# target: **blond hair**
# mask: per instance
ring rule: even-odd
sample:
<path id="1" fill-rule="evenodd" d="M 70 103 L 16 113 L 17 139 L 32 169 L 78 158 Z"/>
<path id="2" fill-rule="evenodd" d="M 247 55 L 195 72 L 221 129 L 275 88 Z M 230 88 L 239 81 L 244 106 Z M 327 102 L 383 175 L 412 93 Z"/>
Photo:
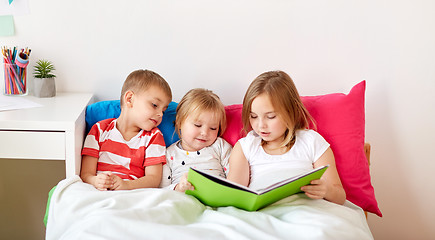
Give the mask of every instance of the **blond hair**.
<path id="1" fill-rule="evenodd" d="M 226 118 L 225 109 L 223 104 L 220 99 L 216 94 L 209 90 L 201 88 L 197 88 L 191 90 L 186 93 L 178 104 L 176 109 L 176 113 L 175 128 L 180 137 L 182 132 L 180 131 L 182 123 L 189 117 L 197 118 L 202 112 L 207 111 L 211 111 L 217 114 L 219 120 L 219 127 L 218 136 L 222 135 L 226 128 Z"/>
<path id="2" fill-rule="evenodd" d="M 136 70 L 130 73 L 127 77 L 123 85 L 121 92 L 121 107 L 124 105 L 123 100 L 124 96 L 127 91 L 132 91 L 135 93 L 139 93 L 143 91 L 146 91 L 149 87 L 153 86 L 160 87 L 172 101 L 172 94 L 171 89 L 168 83 L 158 74 L 152 71 L 148 70 L 144 70 Z"/>
<path id="3" fill-rule="evenodd" d="M 305 107 L 302 102 L 299 94 L 293 81 L 288 74 L 282 71 L 270 71 L 261 74 L 251 83 L 244 97 L 242 113 L 242 121 L 245 132 L 249 132 L 252 128 L 250 124 L 251 105 L 254 99 L 261 94 L 267 94 L 271 101 L 275 110 L 286 125 L 287 129 L 285 133 L 284 140 L 280 147 L 286 146 L 288 151 L 295 142 L 295 134 L 296 130 L 307 129 L 311 123 L 315 126 L 314 120 Z"/>

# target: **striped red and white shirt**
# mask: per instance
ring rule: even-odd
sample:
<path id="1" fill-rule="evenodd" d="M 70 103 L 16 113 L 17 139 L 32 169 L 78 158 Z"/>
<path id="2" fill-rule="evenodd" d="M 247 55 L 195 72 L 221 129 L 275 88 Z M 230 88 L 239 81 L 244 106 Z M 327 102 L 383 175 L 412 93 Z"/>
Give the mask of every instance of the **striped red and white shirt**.
<path id="1" fill-rule="evenodd" d="M 161 163 L 165 165 L 166 161 L 165 153 L 166 149 L 164 139 L 162 133 L 158 128 L 154 128 L 150 131 L 141 130 L 138 134 L 128 141 L 125 141 L 122 135 L 116 127 L 116 119 L 112 118 L 97 122 L 91 129 L 86 138 L 84 144 L 82 151 L 82 155 L 89 155 L 98 159 L 97 168 L 97 173 L 106 171 L 110 171 L 122 178 L 132 180 L 145 176 L 145 167 Z"/>

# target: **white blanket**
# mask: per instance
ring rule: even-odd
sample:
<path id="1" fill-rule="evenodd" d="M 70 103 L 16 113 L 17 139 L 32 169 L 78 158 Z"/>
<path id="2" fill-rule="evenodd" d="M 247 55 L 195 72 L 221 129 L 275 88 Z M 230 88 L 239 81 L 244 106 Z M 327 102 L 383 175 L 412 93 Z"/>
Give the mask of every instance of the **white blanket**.
<path id="1" fill-rule="evenodd" d="M 93 186 L 83 183 L 78 176 L 63 180 L 59 183 L 51 198 L 46 234 L 46 239 L 143 239 L 234 239 L 238 240 L 249 239 L 346 239 L 373 239 L 362 210 L 348 201 L 342 206 L 323 200 L 311 200 L 301 193 L 284 199 L 256 212 L 250 212 L 231 207 L 212 208 L 205 206 L 194 197 L 170 190 L 158 189 L 143 189 L 124 191 L 98 191 Z"/>

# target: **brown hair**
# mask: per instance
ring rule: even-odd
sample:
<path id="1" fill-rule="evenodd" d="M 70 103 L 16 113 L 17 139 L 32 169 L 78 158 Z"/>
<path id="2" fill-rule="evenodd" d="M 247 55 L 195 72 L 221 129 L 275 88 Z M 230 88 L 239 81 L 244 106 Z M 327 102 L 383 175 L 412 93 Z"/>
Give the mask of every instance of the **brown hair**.
<path id="1" fill-rule="evenodd" d="M 286 146 L 289 150 L 295 141 L 294 135 L 297 130 L 309 128 L 310 122 L 315 126 L 314 120 L 305 107 L 302 102 L 299 94 L 293 81 L 288 74 L 282 71 L 270 71 L 261 74 L 251 83 L 244 97 L 242 113 L 242 120 L 245 132 L 249 132 L 252 128 L 250 124 L 251 105 L 254 99 L 259 95 L 264 93 L 268 95 L 273 105 L 279 116 L 285 122 L 287 129 L 284 138 L 283 144 L 281 147 Z"/>
<path id="2" fill-rule="evenodd" d="M 185 94 L 177 106 L 176 111 L 175 130 L 176 128 L 177 133 L 181 136 L 180 130 L 182 123 L 186 120 L 188 116 L 198 117 L 201 113 L 205 111 L 209 111 L 216 112 L 220 120 L 219 127 L 218 136 L 222 135 L 226 128 L 226 115 L 224 106 L 220 99 L 216 94 L 209 90 L 200 88 L 196 88 L 189 91 Z"/>
<path id="3" fill-rule="evenodd" d="M 168 83 L 158 74 L 152 71 L 148 70 L 140 70 L 136 70 L 130 73 L 127 77 L 123 85 L 121 92 L 121 108 L 123 105 L 123 97 L 127 91 L 133 91 L 134 93 L 138 93 L 142 91 L 146 91 L 150 86 L 156 86 L 161 88 L 172 101 L 172 94 L 171 89 Z"/>

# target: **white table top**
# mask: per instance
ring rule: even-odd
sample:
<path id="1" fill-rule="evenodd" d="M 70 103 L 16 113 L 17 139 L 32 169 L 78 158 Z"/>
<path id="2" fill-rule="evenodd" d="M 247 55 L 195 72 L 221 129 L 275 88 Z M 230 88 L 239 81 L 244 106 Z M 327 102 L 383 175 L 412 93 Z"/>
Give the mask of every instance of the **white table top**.
<path id="1" fill-rule="evenodd" d="M 40 104 L 44 106 L 40 107 L 28 108 L 23 109 L 4 111 L 0 111 L 0 130 L 31 130 L 58 131 L 73 130 L 75 126 L 74 124 L 82 112 L 85 106 L 92 102 L 93 93 L 57 93 L 55 97 L 49 98 L 40 98 L 32 96 L 14 96 L 10 98 L 14 98 L 21 97 Z"/>

